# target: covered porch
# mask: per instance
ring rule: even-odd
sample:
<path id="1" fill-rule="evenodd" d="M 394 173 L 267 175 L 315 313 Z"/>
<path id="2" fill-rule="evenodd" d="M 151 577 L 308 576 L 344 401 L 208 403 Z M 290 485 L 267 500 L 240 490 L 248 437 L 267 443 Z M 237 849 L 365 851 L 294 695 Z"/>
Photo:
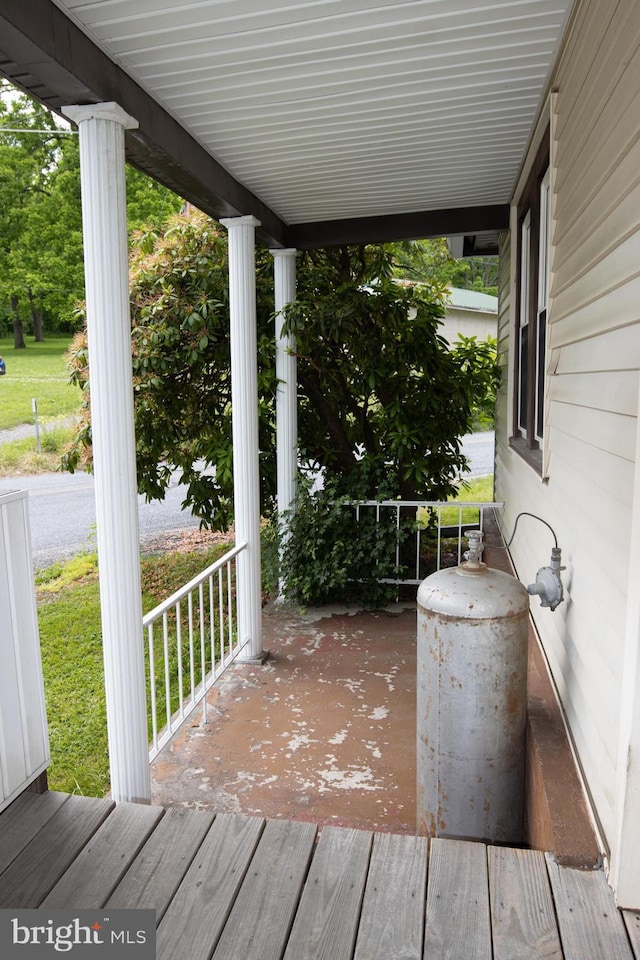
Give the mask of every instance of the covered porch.
<path id="1" fill-rule="evenodd" d="M 136 482 L 124 169 L 127 159 L 226 226 L 229 236 L 229 295 L 234 465 L 234 511 L 237 553 L 237 638 L 243 660 L 260 661 L 264 653 L 261 612 L 255 244 L 267 245 L 274 255 L 276 315 L 295 297 L 295 252 L 325 246 L 447 235 L 468 251 L 497 253 L 497 233 L 508 230 L 510 194 L 572 3 L 525 5 L 511 1 L 476 15 L 473 4 L 351 2 L 320 8 L 315 2 L 287 3 L 277 12 L 257 0 L 237 9 L 235 4 L 118 5 L 105 17 L 104 5 L 38 1 L 32 16 L 11 0 L 0 2 L 2 73 L 77 125 L 80 148 L 97 521 L 112 793 L 116 801 L 149 801 L 148 744 L 137 532 Z M 277 320 L 278 505 L 281 512 L 292 503 L 297 458 L 295 352 Z M 206 75 L 190 76 L 197 60 Z M 515 60 L 503 59 L 516 46 Z"/>
<path id="2" fill-rule="evenodd" d="M 257 442 L 255 438 L 254 241 L 268 245 L 276 253 L 280 310 L 293 294 L 295 250 L 345 243 L 453 236 L 461 252 L 497 251 L 497 237 L 515 226 L 514 189 L 531 139 L 543 137 L 546 102 L 556 97 L 550 80 L 567 25 L 580 24 L 574 13 L 594 12 L 593 22 L 614 17 L 614 32 L 623 37 L 630 4 L 504 0 L 478 12 L 476 4 L 396 3 L 284 4 L 277 12 L 254 0 L 227 16 L 200 19 L 205 4 L 114 4 L 111 18 L 104 18 L 104 4 L 38 0 L 29 8 L 15 0 L 1 0 L 3 73 L 79 124 L 86 175 L 85 191 L 97 473 L 101 477 L 99 530 L 114 810 L 109 801 L 57 800 L 54 794 L 42 803 L 62 804 L 49 818 L 31 814 L 29 804 L 40 802 L 21 796 L 1 817 L 5 837 L 20 836 L 1 877 L 8 901 L 19 891 L 22 904 L 42 904 L 55 889 L 71 903 L 91 875 L 107 905 L 149 837 L 149 843 L 174 812 L 150 805 L 142 641 L 135 528 L 135 452 L 132 422 L 126 240 L 122 214 L 124 156 L 224 223 L 230 232 L 239 577 L 242 595 L 238 632 L 253 661 L 237 669 L 257 676 L 264 643 L 259 588 L 259 512 L 256 504 Z M 164 901 L 152 894 L 171 956 L 194 955 L 200 922 L 221 904 L 218 926 L 208 933 L 205 956 L 234 956 L 258 916 L 262 924 L 245 955 L 376 956 L 360 944 L 385 942 L 377 918 L 397 917 L 401 930 L 424 930 L 425 955 L 629 957 L 638 945 L 635 915 L 618 913 L 599 868 L 584 873 L 564 861 L 560 867 L 547 776 L 556 752 L 543 755 L 539 734 L 549 730 L 544 697 L 529 705 L 529 808 L 548 812 L 540 821 L 531 817 L 528 842 L 539 851 L 511 854 L 441 839 L 431 841 L 428 872 L 425 840 L 397 840 L 408 843 L 420 859 L 418 888 L 403 874 L 389 842 L 384 884 L 377 882 L 377 824 L 352 839 L 361 873 L 354 880 L 351 827 L 325 828 L 314 848 L 316 827 L 301 821 L 195 811 L 203 834 L 222 835 L 205 864 L 180 847 L 178 870 L 151 871 L 160 883 L 171 877 Z M 614 878 L 626 904 L 637 905 L 637 773 L 622 763 L 615 789 Z M 630 614 L 623 722 L 616 738 L 620 758 L 634 758 L 637 745 L 637 623 Z M 106 847 L 123 833 L 116 876 L 86 868 L 95 856 L 92 838 L 106 830 Z M 480 886 L 468 887 L 467 852 L 452 854 L 464 867 L 445 877 L 444 851 L 466 851 L 479 862 Z M 188 871 L 229 864 L 213 876 L 206 903 Z M 135 817 L 149 824 L 142 839 L 130 841 L 125 825 L 135 799 Z M 283 908 L 272 867 L 290 879 L 291 895 Z M 508 892 L 496 885 L 499 857 L 510 857 Z M 194 919 L 178 946 L 171 939 L 182 926 L 174 918 Z M 518 297 L 515 281 L 505 281 L 502 303 Z M 422 933 L 405 953 L 421 956 Z M 418 906 L 408 921 L 399 908 L 409 903 Z M 532 919 L 546 918 L 541 941 Z M 592 47 L 573 41 L 582 60 Z M 117 384 L 106 361 L 115 352 Z M 615 696 L 604 705 L 614 714 L 619 706 Z M 504 355 L 513 352 L 513 322 Z M 91 811 L 85 833 L 80 809 Z M 284 439 L 292 465 L 294 441 Z M 515 864 L 528 862 L 526 881 Z M 294 374 L 282 376 L 295 394 Z M 223 845 L 241 835 L 240 849 Z M 387 899 L 383 910 L 376 899 L 382 888 Z M 284 503 L 290 502 L 290 487 L 283 486 Z"/>

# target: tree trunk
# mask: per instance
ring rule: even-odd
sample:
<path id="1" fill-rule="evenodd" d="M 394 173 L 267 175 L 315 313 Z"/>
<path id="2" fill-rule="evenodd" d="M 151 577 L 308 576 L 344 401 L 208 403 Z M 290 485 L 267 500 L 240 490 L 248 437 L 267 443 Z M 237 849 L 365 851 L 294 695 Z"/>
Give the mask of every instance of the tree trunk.
<path id="1" fill-rule="evenodd" d="M 40 312 L 36 305 L 31 288 L 29 288 L 28 293 L 30 303 L 34 338 L 36 342 L 43 342 L 44 340 L 42 325 L 42 317 Z"/>
<path id="2" fill-rule="evenodd" d="M 19 315 L 18 308 L 18 300 L 17 296 L 13 295 L 11 297 L 11 304 L 13 315 L 14 345 L 15 349 L 24 349 L 26 346 L 22 321 Z"/>

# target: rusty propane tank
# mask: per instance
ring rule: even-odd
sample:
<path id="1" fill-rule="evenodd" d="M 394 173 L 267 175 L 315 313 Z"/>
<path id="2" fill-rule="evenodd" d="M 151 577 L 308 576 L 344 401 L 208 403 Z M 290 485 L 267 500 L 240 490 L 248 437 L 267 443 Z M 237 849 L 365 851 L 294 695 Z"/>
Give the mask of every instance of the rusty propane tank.
<path id="1" fill-rule="evenodd" d="M 527 655 L 529 597 L 526 588 L 512 576 L 489 568 L 481 560 L 482 534 L 472 530 L 468 560 L 457 567 L 439 571 L 423 581 L 418 591 L 417 784 L 418 833 L 429 836 L 467 838 L 502 843 L 521 843 L 523 827 Z"/>

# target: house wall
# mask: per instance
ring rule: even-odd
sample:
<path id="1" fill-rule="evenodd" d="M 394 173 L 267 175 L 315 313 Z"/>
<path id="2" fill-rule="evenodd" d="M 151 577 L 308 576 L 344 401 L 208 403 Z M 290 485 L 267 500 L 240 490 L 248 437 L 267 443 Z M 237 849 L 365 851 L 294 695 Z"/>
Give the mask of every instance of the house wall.
<path id="1" fill-rule="evenodd" d="M 479 340 L 485 340 L 488 336 L 496 337 L 496 315 L 472 310 L 453 308 L 449 305 L 444 319 L 440 325 L 438 331 L 452 346 L 461 334 L 466 337 L 475 337 Z"/>
<path id="2" fill-rule="evenodd" d="M 623 680 L 630 639 L 625 637 L 631 523 L 633 511 L 640 353 L 640 3 L 629 1 L 581 0 L 573 17 L 552 82 L 553 93 L 538 130 L 552 122 L 551 298 L 548 319 L 546 411 L 542 477 L 508 446 L 513 427 L 513 366 L 506 357 L 514 358 L 515 245 L 502 238 L 498 340 L 504 364 L 496 427 L 496 499 L 505 501 L 503 532 L 509 537 L 519 510 L 535 513 L 553 526 L 563 553 L 566 601 L 553 613 L 532 600 L 532 613 L 564 708 L 578 756 L 606 842 L 615 847 L 624 775 L 619 760 Z M 537 568 L 548 563 L 553 540 L 545 525 L 523 516 L 511 548 L 515 568 L 525 584 L 534 580 Z M 530 152 L 529 167 L 535 154 L 535 142 Z"/>

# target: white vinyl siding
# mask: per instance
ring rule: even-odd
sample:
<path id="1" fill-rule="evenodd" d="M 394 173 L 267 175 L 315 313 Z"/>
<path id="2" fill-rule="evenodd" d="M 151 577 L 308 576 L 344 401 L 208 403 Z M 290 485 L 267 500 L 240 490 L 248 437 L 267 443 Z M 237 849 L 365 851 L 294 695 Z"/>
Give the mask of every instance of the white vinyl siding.
<path id="1" fill-rule="evenodd" d="M 513 389 L 514 368 L 503 377 L 496 429 L 496 499 L 505 500 L 504 529 L 510 535 L 516 513 L 527 509 L 553 525 L 564 553 L 566 600 L 554 614 L 532 602 L 532 612 L 555 679 L 586 781 L 607 842 L 613 846 L 616 832 L 618 758 L 631 521 L 636 457 L 640 346 L 640 4 L 582 2 L 578 10 L 552 82 L 556 106 L 551 149 L 552 218 L 549 234 L 551 262 L 547 332 L 547 402 L 545 426 L 546 482 L 508 447 L 508 391 Z M 530 583 L 538 567 L 547 563 L 552 542 L 544 526 L 532 520 L 516 535 L 511 552 L 520 578 Z M 514 318 L 508 302 L 499 310 L 499 341 L 505 350 Z M 506 274 L 511 267 L 510 294 L 513 301 L 515 263 L 503 246 L 501 290 L 507 289 Z"/>

